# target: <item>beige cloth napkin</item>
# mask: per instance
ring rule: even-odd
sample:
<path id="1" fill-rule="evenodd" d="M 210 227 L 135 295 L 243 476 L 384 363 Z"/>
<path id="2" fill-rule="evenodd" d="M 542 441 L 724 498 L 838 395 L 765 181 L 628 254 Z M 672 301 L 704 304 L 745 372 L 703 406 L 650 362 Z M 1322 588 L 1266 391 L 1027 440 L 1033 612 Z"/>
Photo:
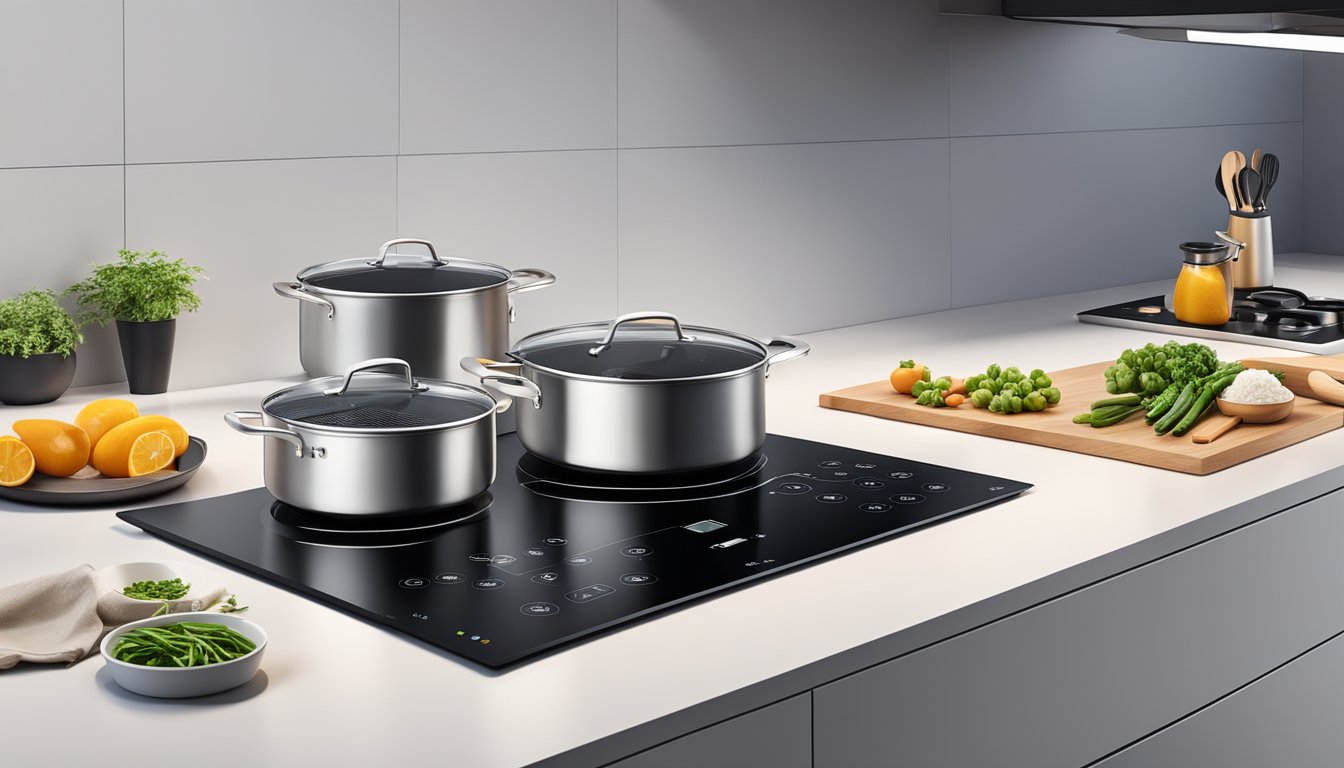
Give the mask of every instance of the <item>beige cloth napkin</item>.
<path id="1" fill-rule="evenodd" d="M 0 670 L 12 667 L 21 661 L 40 663 L 73 663 L 83 658 L 93 650 L 106 631 L 129 622 L 150 617 L 162 607 L 162 602 L 131 599 L 98 583 L 94 569 L 88 564 L 63 572 L 50 574 L 0 588 Z M 170 613 L 205 610 L 225 596 L 225 588 L 219 587 L 203 594 L 171 602 Z"/>
<path id="2" fill-rule="evenodd" d="M 92 567 L 86 564 L 67 571 L 41 576 L 0 589 L 0 669 L 12 668 L 20 661 L 41 663 L 74 662 L 84 657 L 102 635 L 104 627 L 97 613 L 98 588 Z"/>

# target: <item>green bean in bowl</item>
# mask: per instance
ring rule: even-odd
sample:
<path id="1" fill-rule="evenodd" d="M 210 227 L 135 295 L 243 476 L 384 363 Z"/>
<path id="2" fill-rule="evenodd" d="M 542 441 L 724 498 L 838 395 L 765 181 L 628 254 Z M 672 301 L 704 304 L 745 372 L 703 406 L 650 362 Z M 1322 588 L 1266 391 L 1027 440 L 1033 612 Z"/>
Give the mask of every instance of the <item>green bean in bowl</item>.
<path id="1" fill-rule="evenodd" d="M 254 622 L 236 616 L 209 612 L 165 614 L 114 628 L 103 640 L 100 649 L 114 681 L 123 688 L 143 695 L 167 698 L 184 698 L 218 693 L 247 683 L 258 671 L 267 640 L 266 632 Z"/>

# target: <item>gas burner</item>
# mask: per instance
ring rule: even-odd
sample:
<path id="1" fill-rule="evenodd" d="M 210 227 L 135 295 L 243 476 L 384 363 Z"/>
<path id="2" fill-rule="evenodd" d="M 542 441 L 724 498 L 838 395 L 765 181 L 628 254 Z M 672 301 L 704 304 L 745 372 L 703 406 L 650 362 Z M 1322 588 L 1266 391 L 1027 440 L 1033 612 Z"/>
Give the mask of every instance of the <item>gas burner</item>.
<path id="1" fill-rule="evenodd" d="M 488 491 L 460 504 L 437 509 L 391 515 L 372 515 L 365 517 L 333 515 L 302 509 L 277 501 L 262 510 L 263 525 L 283 536 L 300 543 L 321 546 L 371 548 L 401 546 L 427 541 L 458 525 L 483 515 L 494 501 Z"/>
<path id="2" fill-rule="evenodd" d="M 634 503 L 661 503 L 722 497 L 752 489 L 769 480 L 761 473 L 769 459 L 762 452 L 725 466 L 690 472 L 650 474 L 626 474 L 585 471 L 556 464 L 527 453 L 518 462 L 517 473 L 520 484 L 534 493 L 555 498 L 578 501 Z"/>

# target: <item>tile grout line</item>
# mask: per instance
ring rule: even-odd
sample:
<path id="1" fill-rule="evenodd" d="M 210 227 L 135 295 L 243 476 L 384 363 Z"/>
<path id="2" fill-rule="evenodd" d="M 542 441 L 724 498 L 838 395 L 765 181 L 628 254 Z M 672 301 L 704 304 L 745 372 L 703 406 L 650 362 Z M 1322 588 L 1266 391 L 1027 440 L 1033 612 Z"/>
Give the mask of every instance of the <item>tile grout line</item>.
<path id="1" fill-rule="evenodd" d="M 400 222 L 400 203 L 399 199 L 400 187 L 399 179 L 402 144 L 402 112 L 403 108 L 401 84 L 402 48 L 401 28 L 402 24 L 402 0 L 398 0 L 397 7 L 397 80 L 396 92 L 397 104 L 397 122 L 396 155 L 394 162 L 394 224 L 393 233 L 395 237 L 401 237 Z"/>
<path id="2" fill-rule="evenodd" d="M 718 149 L 907 142 L 992 138 L 1022 137 L 1153 131 L 1199 130 L 1207 129 L 1258 126 L 1303 125 L 1302 120 L 1217 124 L 1186 126 L 1021 133 L 926 136 L 889 138 L 722 144 L 644 146 L 636 147 L 603 146 L 588 147 L 405 153 L 369 153 L 363 154 L 178 160 L 130 162 L 90 163 L 0 167 L 0 171 L 119 166 L 136 167 L 146 166 L 327 160 L 397 157 L 434 157 L 581 152 L 613 152 L 671 150 Z"/>
<path id="3" fill-rule="evenodd" d="M 126 68 L 126 0 L 122 0 L 122 27 L 121 31 L 122 45 L 122 51 L 121 64 L 122 68 L 123 154 L 121 163 L 123 182 L 123 249 L 128 249 L 128 203 L 127 136 L 127 120 L 126 95 L 127 89 Z"/>

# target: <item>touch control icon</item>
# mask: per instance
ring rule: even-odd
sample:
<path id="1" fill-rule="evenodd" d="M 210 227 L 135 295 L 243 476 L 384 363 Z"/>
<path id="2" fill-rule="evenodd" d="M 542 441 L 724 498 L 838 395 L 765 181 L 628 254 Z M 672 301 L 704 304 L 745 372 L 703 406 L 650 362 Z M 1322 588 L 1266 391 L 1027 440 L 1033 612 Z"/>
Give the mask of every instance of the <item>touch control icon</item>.
<path id="1" fill-rule="evenodd" d="M 886 487 L 886 482 L 872 478 L 861 478 L 853 481 L 853 485 L 862 489 L 873 490 L 884 488 Z"/>
<path id="2" fill-rule="evenodd" d="M 926 501 L 927 497 L 921 494 L 899 494 L 891 497 L 891 501 L 900 504 L 916 504 Z"/>
<path id="3" fill-rule="evenodd" d="M 873 502 L 869 503 L 865 503 L 859 506 L 859 510 L 870 513 L 879 513 L 888 511 L 893 508 L 891 504 L 880 502 Z"/>
<path id="4" fill-rule="evenodd" d="M 409 589 L 419 589 L 426 586 L 430 583 L 427 579 L 419 577 L 412 577 L 408 578 L 404 578 L 398 582 L 401 587 Z"/>
<path id="5" fill-rule="evenodd" d="M 520 607 L 520 612 L 525 615 L 532 616 L 550 616 L 558 613 L 560 608 L 556 605 L 548 602 L 532 602 L 524 605 Z"/>
<path id="6" fill-rule="evenodd" d="M 945 492 L 950 490 L 950 486 L 945 483 L 938 483 L 927 483 L 922 486 L 923 490 L 930 492 Z"/>
<path id="7" fill-rule="evenodd" d="M 560 579 L 560 574 L 556 572 L 545 572 L 534 575 L 531 579 L 531 581 L 541 584 L 556 584 Z"/>
<path id="8" fill-rule="evenodd" d="M 896 479 L 909 479 L 914 477 L 914 474 L 912 472 L 904 471 L 896 471 L 888 474 L 889 477 Z"/>
<path id="9" fill-rule="evenodd" d="M 630 557 L 642 557 L 651 554 L 652 550 L 650 548 L 642 546 L 632 546 L 621 549 L 621 554 Z"/>
<path id="10" fill-rule="evenodd" d="M 434 578 L 435 583 L 450 585 L 463 583 L 467 580 L 464 574 L 453 572 L 438 573 Z"/>
<path id="11" fill-rule="evenodd" d="M 592 562 L 592 557 L 581 555 L 575 555 L 577 556 L 572 556 L 566 559 L 566 563 L 573 565 L 585 565 Z"/>
<path id="12" fill-rule="evenodd" d="M 566 593 L 565 598 L 570 601 L 576 603 L 585 603 L 605 596 L 613 592 L 615 588 L 602 584 L 596 584 Z"/>
<path id="13" fill-rule="evenodd" d="M 781 483 L 775 491 L 780 494 L 795 495 L 804 494 L 812 490 L 811 486 L 803 483 L 791 482 Z"/>
<path id="14" fill-rule="evenodd" d="M 531 557 L 540 557 L 545 556 L 546 552 L 540 548 L 531 548 L 524 550 L 524 554 Z"/>
<path id="15" fill-rule="evenodd" d="M 629 573 L 620 577 L 620 581 L 624 584 L 631 586 L 641 586 L 651 584 L 659 580 L 651 574 L 643 573 Z"/>
<path id="16" fill-rule="evenodd" d="M 839 494 L 829 493 L 816 496 L 816 500 L 823 503 L 841 503 L 847 500 L 846 496 Z"/>
<path id="17" fill-rule="evenodd" d="M 549 537 L 542 539 L 543 543 L 549 546 L 562 546 L 568 543 L 566 539 L 559 537 Z"/>
<path id="18" fill-rule="evenodd" d="M 503 586 L 505 582 L 501 579 L 493 578 L 486 578 L 473 581 L 473 587 L 482 590 L 491 590 L 499 588 Z"/>

